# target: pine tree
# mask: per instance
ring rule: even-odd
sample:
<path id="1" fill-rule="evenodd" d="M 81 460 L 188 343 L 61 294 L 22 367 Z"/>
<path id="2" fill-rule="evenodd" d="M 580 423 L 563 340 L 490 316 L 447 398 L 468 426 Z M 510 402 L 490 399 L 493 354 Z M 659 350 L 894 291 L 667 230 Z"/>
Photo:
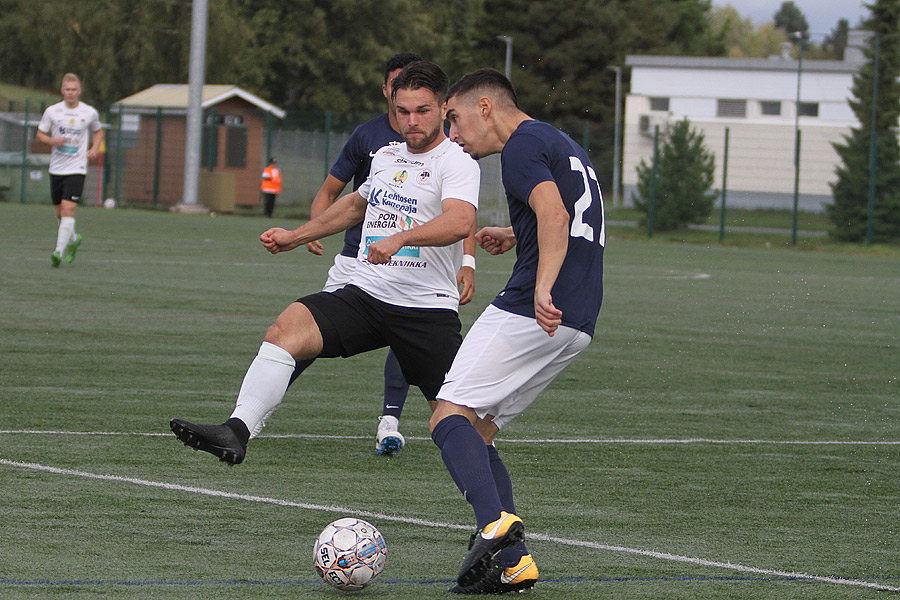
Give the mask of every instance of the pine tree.
<path id="1" fill-rule="evenodd" d="M 873 81 L 877 76 L 878 87 L 875 124 L 877 148 L 873 230 L 872 240 L 879 242 L 900 241 L 900 149 L 895 129 L 900 113 L 900 0 L 877 0 L 868 6 L 872 14 L 865 23 L 866 28 L 874 33 L 869 39 L 865 54 L 868 59 L 854 79 L 850 105 L 860 124 L 847 135 L 843 144 L 833 144 L 843 163 L 836 170 L 837 179 L 832 185 L 834 203 L 827 207 L 828 214 L 835 227 L 831 236 L 842 241 L 860 242 L 867 239 L 869 192 L 871 126 L 873 99 Z M 879 36 L 878 74 L 874 73 L 875 35 Z"/>
<path id="2" fill-rule="evenodd" d="M 661 146 L 658 157 L 656 195 L 654 210 L 654 229 L 662 231 L 677 229 L 693 223 L 702 223 L 710 216 L 717 195 L 712 189 L 715 167 L 713 154 L 704 146 L 704 135 L 691 128 L 687 118 L 675 123 L 669 136 Z M 638 197 L 634 198 L 635 207 L 646 215 L 642 219 L 642 226 L 649 222 L 652 167 L 642 160 L 638 168 Z"/>

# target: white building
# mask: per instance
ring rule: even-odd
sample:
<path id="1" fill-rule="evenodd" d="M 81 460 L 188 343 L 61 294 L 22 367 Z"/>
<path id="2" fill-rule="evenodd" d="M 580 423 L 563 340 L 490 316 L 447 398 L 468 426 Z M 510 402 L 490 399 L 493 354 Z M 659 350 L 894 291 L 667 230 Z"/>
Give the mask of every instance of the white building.
<path id="1" fill-rule="evenodd" d="M 677 121 L 687 118 L 695 129 L 703 132 L 707 148 L 715 154 L 716 168 L 715 187 L 721 191 L 726 127 L 729 131 L 727 186 L 727 206 L 747 208 L 793 208 L 794 177 L 795 126 L 801 131 L 799 191 L 800 210 L 820 212 L 831 199 L 830 183 L 836 181 L 835 168 L 841 162 L 831 143 L 840 141 L 858 123 L 849 105 L 853 77 L 865 60 L 859 47 L 867 32 L 851 32 L 851 44 L 843 61 L 804 60 L 801 64 L 784 53 L 767 59 L 744 59 L 659 56 L 627 56 L 625 65 L 631 67 L 631 92 L 626 96 L 622 177 L 625 203 L 629 204 L 637 183 L 636 168 L 642 160 L 652 163 L 655 128 L 659 126 L 661 136 Z"/>

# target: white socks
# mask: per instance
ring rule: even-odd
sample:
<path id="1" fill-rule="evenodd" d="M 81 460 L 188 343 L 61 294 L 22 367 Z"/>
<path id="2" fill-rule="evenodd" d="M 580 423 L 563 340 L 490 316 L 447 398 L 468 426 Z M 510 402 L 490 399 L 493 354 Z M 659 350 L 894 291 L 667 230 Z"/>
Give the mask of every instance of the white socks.
<path id="1" fill-rule="evenodd" d="M 75 228 L 75 219 L 72 217 L 62 217 L 59 224 L 56 251 L 61 255 L 63 254 L 67 245 L 76 239 Z"/>
<path id="2" fill-rule="evenodd" d="M 267 419 L 281 403 L 295 366 L 295 361 L 288 351 L 268 342 L 263 342 L 256 357 L 251 364 L 245 376 L 231 417 L 239 419 L 245 423 L 250 432 L 251 439 L 261 431 Z"/>

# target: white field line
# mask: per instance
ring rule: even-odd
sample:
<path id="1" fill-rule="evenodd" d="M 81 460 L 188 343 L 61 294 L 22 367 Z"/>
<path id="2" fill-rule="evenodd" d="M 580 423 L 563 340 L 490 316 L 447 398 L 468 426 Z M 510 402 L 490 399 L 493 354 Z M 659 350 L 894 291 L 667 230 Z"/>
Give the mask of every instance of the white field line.
<path id="1" fill-rule="evenodd" d="M 552 439 L 498 439 L 498 443 L 523 444 L 637 444 L 655 445 L 704 444 L 736 445 L 740 444 L 755 445 L 804 445 L 867 446 L 891 446 L 900 445 L 900 441 L 885 440 L 881 441 L 833 440 L 777 440 L 743 439 L 681 438 L 644 439 L 634 438 L 586 438 Z M 170 432 L 104 432 L 49 430 L 0 430 L 0 434 L 53 435 L 94 436 L 173 437 Z M 373 436 L 361 435 L 341 435 L 301 434 L 281 434 L 261 435 L 254 439 L 321 439 L 366 440 Z M 431 441 L 431 437 L 404 436 L 406 440 Z"/>
<path id="2" fill-rule="evenodd" d="M 356 510 L 334 505 L 321 505 L 295 502 L 276 498 L 232 493 L 218 490 L 120 476 L 99 474 L 38 464 L 0 459 L 0 465 L 61 475 L 145 486 L 222 498 L 349 515 L 354 515 L 375 520 L 396 522 L 434 528 L 467 531 L 471 531 L 471 526 Z M 564 545 L 638 555 L 657 559 L 763 575 L 888 591 L 900 592 L 900 588 L 867 581 L 818 576 L 808 574 L 761 568 L 659 552 L 557 537 L 538 533 L 529 533 L 529 538 Z"/>

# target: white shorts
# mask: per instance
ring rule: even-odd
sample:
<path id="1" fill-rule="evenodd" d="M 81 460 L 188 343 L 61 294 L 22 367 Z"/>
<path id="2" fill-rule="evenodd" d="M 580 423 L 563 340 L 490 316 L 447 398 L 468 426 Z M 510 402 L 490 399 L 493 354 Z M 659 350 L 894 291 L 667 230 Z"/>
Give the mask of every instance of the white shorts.
<path id="1" fill-rule="evenodd" d="M 468 331 L 437 396 L 438 399 L 474 409 L 480 418 L 493 418 L 493 423 L 500 429 L 525 410 L 565 367 L 573 361 L 590 343 L 592 337 L 581 331 L 567 327 L 559 327 L 552 338 L 544 332 L 533 318 L 517 315 L 489 305 Z"/>
<path id="2" fill-rule="evenodd" d="M 339 254 L 335 256 L 334 265 L 328 270 L 328 278 L 322 291 L 327 292 L 333 292 L 346 286 L 350 281 L 351 276 L 355 272 L 358 262 L 357 257 L 350 257 Z"/>

